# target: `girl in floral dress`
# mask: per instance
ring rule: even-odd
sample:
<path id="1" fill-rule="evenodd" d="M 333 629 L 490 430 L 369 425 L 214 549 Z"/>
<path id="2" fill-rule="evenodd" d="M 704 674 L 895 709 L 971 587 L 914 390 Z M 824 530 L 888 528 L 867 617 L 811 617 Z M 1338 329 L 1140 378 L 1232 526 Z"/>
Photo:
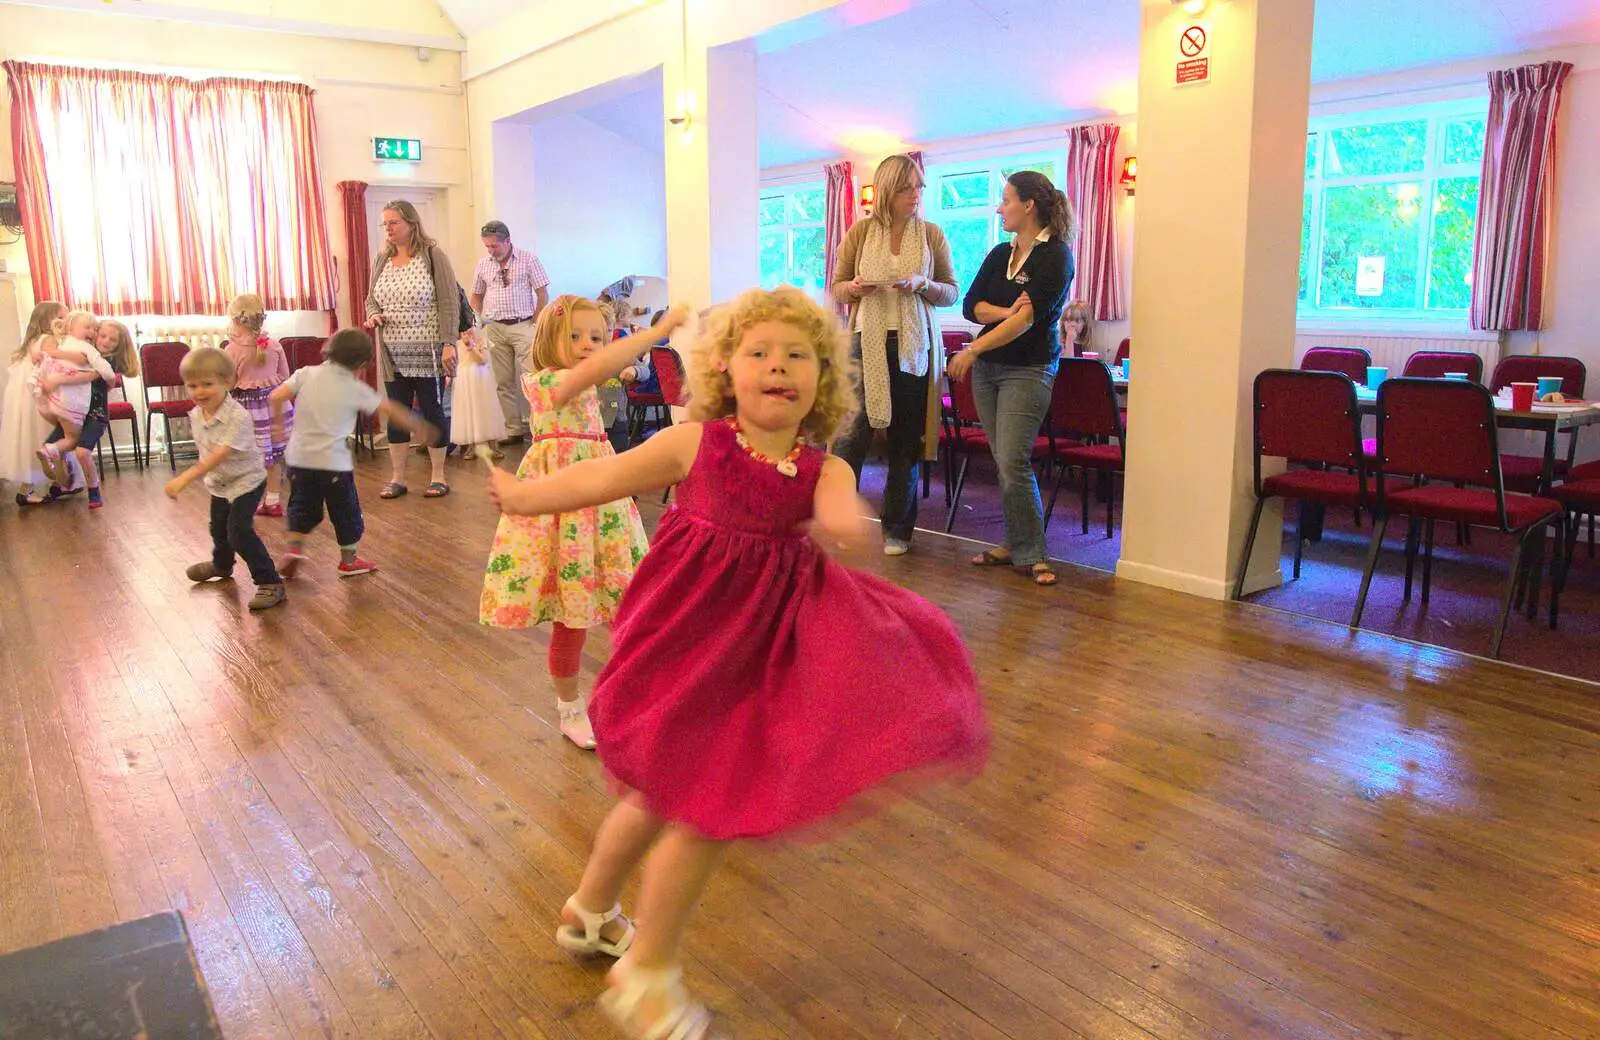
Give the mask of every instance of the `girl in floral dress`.
<path id="1" fill-rule="evenodd" d="M 635 568 L 644 555 L 648 544 L 639 515 L 628 494 L 605 504 L 540 516 L 502 516 L 489 558 L 480 605 L 480 622 L 503 629 L 553 624 L 547 663 L 556 694 L 561 733 L 579 747 L 592 750 L 595 745 L 585 698 L 578 693 L 579 663 L 587 629 L 611 622 Z M 575 463 L 614 454 L 601 419 L 596 386 L 630 364 L 636 355 L 684 321 L 685 312 L 672 310 L 653 329 L 610 343 L 607 317 L 592 300 L 565 294 L 544 309 L 535 328 L 532 350 L 533 371 L 523 377 L 523 388 L 531 406 L 531 443 L 517 471 L 517 478 L 543 478 Z"/>

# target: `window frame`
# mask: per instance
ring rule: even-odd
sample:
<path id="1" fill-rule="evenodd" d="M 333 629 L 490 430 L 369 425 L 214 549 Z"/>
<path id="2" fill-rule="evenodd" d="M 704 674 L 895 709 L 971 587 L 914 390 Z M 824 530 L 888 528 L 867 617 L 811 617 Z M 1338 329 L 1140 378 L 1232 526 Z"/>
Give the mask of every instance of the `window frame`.
<path id="1" fill-rule="evenodd" d="M 791 276 L 797 269 L 794 252 L 796 232 L 826 228 L 826 181 L 813 178 L 782 183 L 761 185 L 758 194 L 758 220 L 756 230 L 758 263 L 758 279 L 764 289 L 776 288 L 768 285 L 759 276 L 759 266 L 762 236 L 769 232 L 782 231 L 785 236 L 785 277 L 777 284 L 796 284 Z M 791 200 L 794 195 L 820 190 L 823 194 L 824 211 L 817 220 L 791 221 Z M 760 206 L 770 201 L 779 199 L 783 202 L 784 218 L 781 223 L 766 225 L 760 223 Z M 822 285 L 815 290 L 806 290 L 819 300 L 826 300 L 831 273 L 824 270 Z M 826 262 L 825 244 L 822 263 Z"/>
<path id="2" fill-rule="evenodd" d="M 991 150 L 962 159 L 926 163 L 924 172 L 926 184 L 924 192 L 923 213 L 926 219 L 944 229 L 951 219 L 966 219 L 983 212 L 988 218 L 986 254 L 1005 239 L 997 210 L 1000 203 L 1006 178 L 1004 171 L 1051 163 L 1058 174 L 1050 179 L 1061 189 L 1067 161 L 1067 147 L 1058 148 L 1035 148 L 1016 152 Z M 989 180 L 989 191 L 986 203 L 948 209 L 942 205 L 941 182 L 944 178 L 966 176 L 987 172 Z M 957 270 L 958 298 L 952 309 L 959 311 L 961 300 L 977 271 L 963 272 Z"/>
<path id="3" fill-rule="evenodd" d="M 1487 119 L 1488 99 L 1481 96 L 1444 102 L 1357 110 L 1315 117 L 1307 122 L 1307 150 L 1315 139 L 1315 154 L 1304 179 L 1302 204 L 1311 208 L 1305 260 L 1307 278 L 1305 298 L 1299 298 L 1297 285 L 1296 317 L 1298 322 L 1334 325 L 1381 322 L 1408 322 L 1431 325 L 1465 326 L 1469 308 L 1431 308 L 1427 305 L 1433 274 L 1434 231 L 1438 216 L 1434 210 L 1441 182 L 1466 177 L 1481 179 L 1481 161 L 1448 164 L 1443 161 L 1448 126 L 1466 119 Z M 1322 255 L 1327 191 L 1331 189 L 1421 182 L 1422 189 L 1416 203 L 1426 218 L 1426 233 L 1417 234 L 1416 275 L 1417 288 L 1413 307 L 1324 306 L 1320 302 L 1323 273 Z M 1419 171 L 1332 177 L 1323 177 L 1330 135 L 1339 129 L 1426 120 L 1427 126 L 1422 167 Z"/>

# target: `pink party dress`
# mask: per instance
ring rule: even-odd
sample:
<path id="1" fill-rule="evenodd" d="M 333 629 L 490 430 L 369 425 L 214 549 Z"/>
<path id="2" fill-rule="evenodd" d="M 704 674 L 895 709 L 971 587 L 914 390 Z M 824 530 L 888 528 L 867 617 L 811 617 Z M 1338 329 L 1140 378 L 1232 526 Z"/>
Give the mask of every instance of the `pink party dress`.
<path id="1" fill-rule="evenodd" d="M 616 784 L 639 795 L 653 813 L 717 840 L 772 836 L 827 820 L 884 780 L 930 769 L 978 772 L 988 755 L 988 730 L 968 652 L 952 622 L 931 603 L 883 579 L 848 569 L 829 557 L 805 532 L 825 454 L 808 446 L 801 451 L 793 477 L 742 449 L 730 424 L 705 423 L 698 456 L 623 599 L 613 630 L 613 656 L 598 680 L 589 708 L 601 759 Z"/>

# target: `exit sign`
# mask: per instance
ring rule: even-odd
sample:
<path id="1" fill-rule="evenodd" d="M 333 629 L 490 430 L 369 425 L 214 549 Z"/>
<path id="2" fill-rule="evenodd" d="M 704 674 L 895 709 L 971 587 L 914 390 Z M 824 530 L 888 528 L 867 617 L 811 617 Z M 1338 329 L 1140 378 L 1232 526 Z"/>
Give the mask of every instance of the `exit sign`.
<path id="1" fill-rule="evenodd" d="M 374 137 L 373 142 L 373 152 L 375 161 L 397 161 L 420 162 L 422 158 L 422 142 L 418 139 L 412 139 L 388 137 Z"/>

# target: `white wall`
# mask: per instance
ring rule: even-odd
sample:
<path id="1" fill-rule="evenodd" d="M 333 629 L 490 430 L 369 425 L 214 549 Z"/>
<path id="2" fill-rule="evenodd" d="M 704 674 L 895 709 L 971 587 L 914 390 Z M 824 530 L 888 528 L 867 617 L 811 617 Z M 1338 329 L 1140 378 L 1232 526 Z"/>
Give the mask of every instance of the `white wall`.
<path id="1" fill-rule="evenodd" d="M 163 67 L 287 75 L 315 88 L 319 156 L 329 234 L 338 269 L 341 320 L 348 313 L 342 209 L 336 184 L 345 179 L 373 183 L 368 195 L 395 196 L 409 185 L 443 188 L 445 227 L 429 229 L 447 245 L 458 268 L 479 251 L 472 208 L 465 100 L 458 53 L 436 50 L 428 63 L 420 62 L 413 47 L 74 11 L 0 5 L 0 58 L 121 63 L 155 71 Z M 378 164 L 369 157 L 372 136 L 416 136 L 424 141 L 424 162 L 412 165 Z M 24 315 L 33 305 L 25 243 L 0 248 L 10 270 L 24 273 L 20 285 Z M 325 332 L 326 318 L 308 314 L 284 321 L 274 318 L 274 332 Z M 0 133 L 0 181 L 15 181 L 10 133 Z M 0 91 L 0 127 L 9 126 L 9 91 Z"/>
<path id="2" fill-rule="evenodd" d="M 524 130 L 531 135 L 532 171 L 496 170 L 497 199 L 520 193 L 525 182 L 531 187 L 534 217 L 533 245 L 551 278 L 551 294 L 570 292 L 593 297 L 607 284 L 629 274 L 665 276 L 667 259 L 664 169 L 661 153 L 645 150 L 582 116 L 561 116 L 523 127 L 497 129 L 496 150 L 500 150 L 501 134 Z M 504 182 L 508 175 L 516 178 L 512 186 Z"/>

